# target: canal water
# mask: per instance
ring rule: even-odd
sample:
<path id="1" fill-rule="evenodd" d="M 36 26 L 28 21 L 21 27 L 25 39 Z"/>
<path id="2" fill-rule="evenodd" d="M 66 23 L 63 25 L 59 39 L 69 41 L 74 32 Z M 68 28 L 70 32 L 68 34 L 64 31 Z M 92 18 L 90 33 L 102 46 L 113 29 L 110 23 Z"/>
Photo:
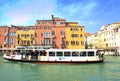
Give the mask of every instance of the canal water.
<path id="1" fill-rule="evenodd" d="M 4 61 L 1 55 L 0 58 L 0 81 L 120 81 L 120 55 L 119 57 L 111 56 L 106 56 L 105 59 L 106 59 L 104 63 L 85 64 L 33 64 L 13 62 L 4 62 Z"/>

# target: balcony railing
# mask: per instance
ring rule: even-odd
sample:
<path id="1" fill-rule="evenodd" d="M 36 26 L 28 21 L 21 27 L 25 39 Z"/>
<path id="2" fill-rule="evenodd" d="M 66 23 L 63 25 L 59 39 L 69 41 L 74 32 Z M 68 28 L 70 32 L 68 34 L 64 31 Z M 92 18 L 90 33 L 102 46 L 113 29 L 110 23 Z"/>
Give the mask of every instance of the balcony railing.
<path id="1" fill-rule="evenodd" d="M 52 38 L 55 38 L 57 36 L 53 35 L 52 34 Z"/>
<path id="2" fill-rule="evenodd" d="M 4 33 L 4 36 L 7 36 L 7 33 Z"/>
<path id="3" fill-rule="evenodd" d="M 66 35 L 62 35 L 60 36 L 64 38 L 65 36 Z"/>
<path id="4" fill-rule="evenodd" d="M 44 38 L 50 38 L 50 36 L 44 36 Z"/>
<path id="5" fill-rule="evenodd" d="M 7 42 L 4 42 L 4 44 L 7 44 Z"/>

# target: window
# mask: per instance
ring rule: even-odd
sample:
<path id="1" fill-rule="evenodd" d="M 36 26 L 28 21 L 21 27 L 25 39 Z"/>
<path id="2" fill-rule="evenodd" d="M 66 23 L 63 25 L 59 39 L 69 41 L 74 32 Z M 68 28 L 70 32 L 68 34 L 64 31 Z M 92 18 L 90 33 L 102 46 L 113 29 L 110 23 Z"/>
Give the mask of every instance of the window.
<path id="1" fill-rule="evenodd" d="M 52 30 L 52 36 L 55 36 L 55 32 L 56 31 Z"/>
<path id="2" fill-rule="evenodd" d="M 82 52 L 81 51 L 80 56 L 86 56 L 86 52 Z"/>
<path id="3" fill-rule="evenodd" d="M 41 37 L 43 37 L 43 33 L 41 33 Z"/>
<path id="4" fill-rule="evenodd" d="M 60 24 L 60 22 L 54 22 L 54 24 Z"/>
<path id="5" fill-rule="evenodd" d="M 17 34 L 14 32 L 10 32 L 10 36 L 15 36 Z"/>
<path id="6" fill-rule="evenodd" d="M 75 41 L 71 41 L 71 45 L 75 45 Z"/>
<path id="7" fill-rule="evenodd" d="M 64 56 L 71 56 L 71 52 L 64 52 Z"/>
<path id="8" fill-rule="evenodd" d="M 50 40 L 48 39 L 44 39 L 44 45 L 50 45 Z"/>
<path id="9" fill-rule="evenodd" d="M 56 56 L 63 56 L 63 52 L 56 52 Z"/>
<path id="10" fill-rule="evenodd" d="M 84 45 L 84 43 L 85 42 L 81 41 L 81 45 Z"/>
<path id="11" fill-rule="evenodd" d="M 44 40 L 41 40 L 41 45 L 44 45 Z"/>
<path id="12" fill-rule="evenodd" d="M 21 34 L 22 37 L 24 37 L 24 34 Z"/>
<path id="13" fill-rule="evenodd" d="M 13 44 L 14 43 L 14 39 L 12 38 L 10 38 L 9 44 Z"/>
<path id="14" fill-rule="evenodd" d="M 61 36 L 64 36 L 64 30 L 61 31 Z"/>
<path id="15" fill-rule="evenodd" d="M 6 42 L 6 37 L 4 37 L 4 42 Z"/>
<path id="16" fill-rule="evenodd" d="M 81 30 L 82 32 L 82 27 Z"/>
<path id="17" fill-rule="evenodd" d="M 56 44 L 55 40 L 52 40 L 52 45 L 55 46 Z"/>
<path id="18" fill-rule="evenodd" d="M 44 37 L 50 37 L 50 32 L 44 32 Z"/>
<path id="19" fill-rule="evenodd" d="M 80 34 L 80 37 L 82 37 L 82 34 Z"/>
<path id="20" fill-rule="evenodd" d="M 49 52 L 49 56 L 55 56 L 55 52 L 51 51 Z"/>
<path id="21" fill-rule="evenodd" d="M 66 45 L 69 45 L 69 41 L 66 41 Z"/>
<path id="22" fill-rule="evenodd" d="M 61 43 L 63 46 L 64 44 L 64 38 L 62 38 Z"/>
<path id="23" fill-rule="evenodd" d="M 50 30 L 50 27 L 48 27 L 48 30 Z"/>
<path id="24" fill-rule="evenodd" d="M 19 44 L 20 40 L 19 42 L 18 40 L 18 46 Z"/>
<path id="25" fill-rule="evenodd" d="M 76 41 L 76 45 L 79 45 L 79 43 L 80 42 Z"/>
<path id="26" fill-rule="evenodd" d="M 12 36 L 12 35 L 11 31 L 9 35 Z"/>
<path id="27" fill-rule="evenodd" d="M 60 24 L 64 24 L 64 22 L 60 22 Z"/>
<path id="28" fill-rule="evenodd" d="M 8 34 L 7 33 L 6 28 L 4 31 L 4 35 Z"/>
<path id="29" fill-rule="evenodd" d="M 33 45 L 33 40 L 31 42 Z"/>
<path id="30" fill-rule="evenodd" d="M 79 56 L 79 52 L 72 52 L 72 56 Z"/>
<path id="31" fill-rule="evenodd" d="M 71 34 L 71 37 L 79 37 L 79 35 L 77 34 Z"/>
<path id="32" fill-rule="evenodd" d="M 74 28 L 76 27 L 72 28 L 71 27 L 71 31 L 78 31 L 78 28 Z"/>
<path id="33" fill-rule="evenodd" d="M 4 47 L 6 47 L 6 44 L 4 44 Z"/>
<path id="34" fill-rule="evenodd" d="M 88 51 L 88 56 L 94 56 L 94 51 L 90 51 L 89 53 Z"/>
<path id="35" fill-rule="evenodd" d="M 35 35 L 31 34 L 31 38 L 34 38 L 34 36 Z"/>

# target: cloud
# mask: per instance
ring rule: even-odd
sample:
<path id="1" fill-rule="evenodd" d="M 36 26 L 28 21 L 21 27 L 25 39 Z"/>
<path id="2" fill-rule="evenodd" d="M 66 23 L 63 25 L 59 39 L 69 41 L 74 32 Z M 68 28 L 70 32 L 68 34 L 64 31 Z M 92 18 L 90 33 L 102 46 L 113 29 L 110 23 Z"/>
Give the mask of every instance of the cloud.
<path id="1" fill-rule="evenodd" d="M 58 8 L 60 12 L 59 14 L 63 14 L 66 15 L 67 18 L 73 19 L 74 16 L 74 19 L 78 19 L 81 18 L 81 19 L 89 17 L 94 11 L 94 9 L 97 5 L 97 2 L 95 1 L 89 0 L 91 1 L 83 1 L 79 2 L 81 1 L 74 3 L 75 2 L 71 3 L 68 4 L 63 6 L 62 4 L 62 8 Z"/>
<path id="2" fill-rule="evenodd" d="M 57 17 L 59 17 L 68 21 L 77 22 L 81 25 L 85 26 L 86 31 L 93 32 L 98 30 L 96 29 L 100 29 L 101 26 L 105 24 L 114 23 L 112 22 L 120 21 L 119 11 L 120 7 L 120 1 L 118 0 L 115 1 L 113 0 L 106 1 L 102 0 L 0 0 L 0 25 L 8 25 L 12 24 L 19 25 L 34 25 L 36 20 L 39 19 L 51 19 L 51 14 L 53 14 Z"/>
<path id="3" fill-rule="evenodd" d="M 54 0 L 50 1 L 51 0 L 28 0 L 22 1 L 24 0 L 18 0 L 18 2 L 12 2 L 13 5 L 9 5 L 9 3 L 4 5 L 5 6 L 1 8 L 5 8 L 3 9 L 5 10 L 1 9 L 5 12 L 3 16 L 5 17 L 3 18 L 7 18 L 8 20 L 7 19 L 8 23 L 7 24 L 23 25 L 27 24 L 25 25 L 32 24 L 28 22 L 33 20 L 35 21 L 37 19 L 41 18 L 45 17 L 43 18 L 47 18 L 49 17 L 51 13 L 53 13 L 54 8 L 56 4 L 55 4 Z"/>

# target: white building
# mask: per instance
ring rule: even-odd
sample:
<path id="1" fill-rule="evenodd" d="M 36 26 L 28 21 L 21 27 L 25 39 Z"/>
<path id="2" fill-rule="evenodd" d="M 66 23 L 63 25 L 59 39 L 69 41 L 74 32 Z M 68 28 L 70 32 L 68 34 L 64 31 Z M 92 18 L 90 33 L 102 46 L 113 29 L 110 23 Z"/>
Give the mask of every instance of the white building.
<path id="1" fill-rule="evenodd" d="M 120 22 L 116 22 L 112 24 L 109 24 L 102 26 L 98 32 L 94 34 L 87 37 L 87 43 L 90 49 L 91 48 L 98 48 L 106 50 L 107 52 L 108 54 L 108 52 L 112 54 L 112 53 L 117 54 L 119 53 L 120 55 Z"/>

